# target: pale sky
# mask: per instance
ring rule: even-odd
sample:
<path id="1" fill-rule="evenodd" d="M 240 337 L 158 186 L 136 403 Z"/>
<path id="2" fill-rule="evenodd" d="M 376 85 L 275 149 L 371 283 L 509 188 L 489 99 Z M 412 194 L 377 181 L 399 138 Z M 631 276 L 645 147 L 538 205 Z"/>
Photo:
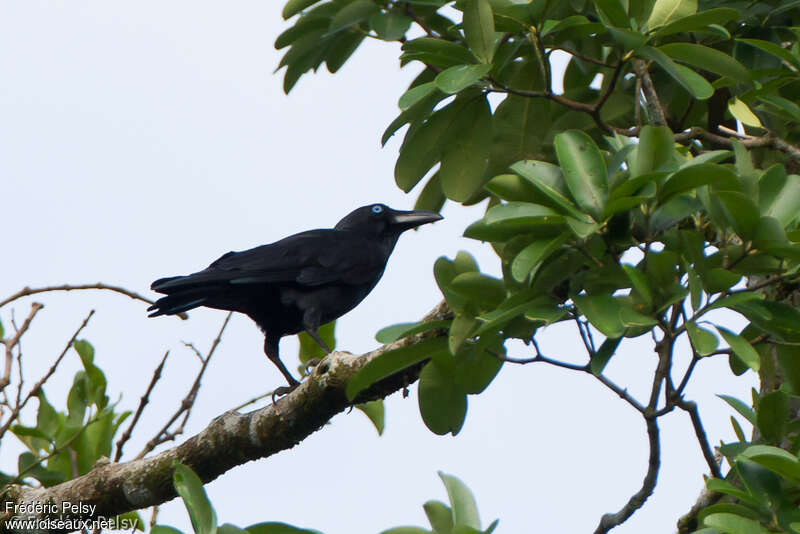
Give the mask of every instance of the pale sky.
<path id="1" fill-rule="evenodd" d="M 0 195 L 4 223 L 0 299 L 26 286 L 105 281 L 146 294 L 154 278 L 197 271 L 225 252 L 253 247 L 308 228 L 329 227 L 358 205 L 381 201 L 401 210 L 412 208 L 417 190 L 408 196 L 394 186 L 393 169 L 401 133 L 382 149 L 379 135 L 398 112 L 396 102 L 419 67 L 397 68 L 398 45 L 369 41 L 336 76 L 323 72 L 302 79 L 289 98 L 282 93 L 282 75 L 272 74 L 281 57 L 271 44 L 287 24 L 280 19 L 281 2 L 1 1 L 0 8 Z M 290 451 L 233 469 L 206 487 L 221 521 L 243 526 L 262 521 L 282 521 L 331 534 L 372 534 L 397 525 L 428 525 L 421 507 L 427 499 L 447 500 L 436 470 L 459 476 L 475 493 L 484 525 L 499 517 L 498 534 L 593 531 L 602 513 L 617 511 L 640 486 L 646 467 L 646 437 L 640 416 L 589 376 L 538 365 L 506 366 L 484 395 L 470 397 L 466 423 L 457 438 L 432 435 L 418 414 L 416 385 L 407 400 L 396 394 L 387 399 L 387 431 L 380 439 L 361 413 L 346 413 Z M 224 318 L 224 311 L 196 310 L 186 322 L 173 318 L 146 319 L 145 305 L 117 295 L 89 292 L 38 296 L 46 305 L 23 342 L 27 385 L 36 382 L 90 309 L 98 310 L 83 336 L 96 346 L 96 362 L 107 374 L 112 399 L 121 398 L 120 409 L 134 409 L 164 351 L 171 350 L 166 370 L 125 457 L 132 458 L 177 407 L 193 379 L 198 363 L 181 339 L 206 350 Z M 448 205 L 442 221 L 402 236 L 380 284 L 361 305 L 338 322 L 339 348 L 360 353 L 377 347 L 373 334 L 383 326 L 418 319 L 439 301 L 431 267 L 437 257 L 469 249 L 488 273 L 498 273 L 497 259 L 487 246 L 459 237 L 466 225 L 481 216 L 482 209 Z M 214 416 L 283 383 L 280 375 L 262 354 L 263 335 L 248 318 L 235 317 L 211 363 L 184 438 L 199 432 Z M 662 417 L 663 463 L 658 489 L 642 511 L 615 532 L 669 532 L 698 496 L 706 468 L 685 413 Z M 724 358 L 699 364 L 687 396 L 698 401 L 712 443 L 732 439 L 728 407 L 713 395 L 724 392 L 747 400 L 755 376 L 731 377 Z M 634 342 L 609 364 L 608 376 L 640 398 L 646 394 L 655 359 L 646 336 Z M 542 347 L 553 357 L 584 361 L 573 328 L 551 331 Z M 79 359 L 73 351 L 45 390 L 53 404 L 63 407 Z M 179 501 L 161 507 L 160 522 L 190 531 L 188 517 Z M 21 449 L 9 434 L 0 450 L 0 469 L 11 470 Z M 296 338 L 286 338 L 280 348 L 289 369 L 296 367 Z M 28 314 L 31 298 L 13 305 L 18 320 Z M 509 345 L 510 356 L 531 356 L 523 345 Z M 0 317 L 9 332 L 11 308 L 5 307 Z"/>

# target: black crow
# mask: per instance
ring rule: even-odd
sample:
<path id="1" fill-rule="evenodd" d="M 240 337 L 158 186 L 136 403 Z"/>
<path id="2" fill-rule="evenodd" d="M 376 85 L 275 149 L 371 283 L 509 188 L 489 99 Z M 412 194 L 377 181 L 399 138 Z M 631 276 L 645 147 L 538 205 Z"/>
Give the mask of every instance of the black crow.
<path id="1" fill-rule="evenodd" d="M 400 234 L 415 227 L 442 219 L 438 213 L 423 211 L 396 211 L 382 204 L 371 204 L 357 209 L 339 221 L 333 229 L 319 229 L 302 232 L 270 244 L 239 252 L 228 252 L 215 261 L 206 269 L 193 274 L 159 279 L 152 283 L 151 289 L 165 295 L 148 308 L 151 317 L 176 314 L 201 306 L 245 313 L 265 332 L 264 352 L 286 378 L 290 390 L 299 384 L 279 359 L 279 341 L 284 336 L 305 331 L 329 354 L 329 349 L 316 332 L 319 327 L 349 312 L 364 299 L 379 281 Z"/>

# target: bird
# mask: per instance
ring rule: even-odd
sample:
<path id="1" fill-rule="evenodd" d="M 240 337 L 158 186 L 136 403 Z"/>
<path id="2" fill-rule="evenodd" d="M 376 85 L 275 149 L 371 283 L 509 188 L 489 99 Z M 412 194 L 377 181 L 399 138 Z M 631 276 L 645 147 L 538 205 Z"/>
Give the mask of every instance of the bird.
<path id="1" fill-rule="evenodd" d="M 279 355 L 279 343 L 282 337 L 306 331 L 328 355 L 332 351 L 317 333 L 319 327 L 342 316 L 357 306 L 371 291 L 382 277 L 389 258 L 401 234 L 407 230 L 443 219 L 440 214 L 425 210 L 402 211 L 377 203 L 357 208 L 340 220 L 333 228 L 303 231 L 272 243 L 241 251 L 231 251 L 218 258 L 205 269 L 188 275 L 161 278 L 151 283 L 151 289 L 164 295 L 148 307 L 149 317 L 180 314 L 194 308 L 203 307 L 243 313 L 251 318 L 265 335 L 263 350 L 288 382 L 288 387 L 278 388 L 285 394 L 300 385 L 282 362 Z"/>

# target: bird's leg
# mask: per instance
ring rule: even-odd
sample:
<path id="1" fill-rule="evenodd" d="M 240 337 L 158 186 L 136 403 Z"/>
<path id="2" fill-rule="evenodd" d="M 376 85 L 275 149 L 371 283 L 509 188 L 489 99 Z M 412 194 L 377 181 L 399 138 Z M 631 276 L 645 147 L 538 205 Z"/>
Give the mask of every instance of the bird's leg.
<path id="1" fill-rule="evenodd" d="M 319 336 L 318 331 L 320 321 L 319 312 L 313 308 L 309 308 L 304 311 L 303 320 L 303 324 L 305 328 L 305 332 L 322 348 L 326 355 L 331 353 L 332 351 L 325 341 Z M 304 364 L 306 370 L 319 364 L 320 360 L 316 358 L 312 358 Z"/>
<path id="2" fill-rule="evenodd" d="M 328 346 L 326 342 L 320 337 L 316 329 L 307 329 L 306 332 L 325 352 L 326 354 L 330 354 L 332 351 Z"/>
<path id="3" fill-rule="evenodd" d="M 279 358 L 279 337 L 275 338 L 267 333 L 265 340 L 264 347 L 264 351 L 269 360 L 273 362 L 286 379 L 289 385 L 277 388 L 273 394 L 273 402 L 275 401 L 275 397 L 287 394 L 294 390 L 300 384 L 291 374 Z"/>

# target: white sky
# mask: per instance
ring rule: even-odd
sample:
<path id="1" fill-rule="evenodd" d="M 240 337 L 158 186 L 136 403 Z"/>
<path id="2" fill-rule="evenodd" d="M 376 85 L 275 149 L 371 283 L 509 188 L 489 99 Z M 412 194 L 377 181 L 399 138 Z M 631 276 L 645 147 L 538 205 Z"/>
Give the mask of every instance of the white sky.
<path id="1" fill-rule="evenodd" d="M 286 25 L 280 18 L 281 2 L 5 1 L 0 1 L 0 197 L 4 226 L 0 298 L 27 286 L 104 281 L 147 293 L 154 278 L 199 270 L 223 253 L 269 242 L 300 230 L 330 226 L 354 207 L 377 201 L 407 210 L 416 198 L 395 188 L 392 173 L 400 135 L 381 150 L 379 136 L 398 112 L 396 102 L 417 68 L 397 69 L 398 46 L 368 41 L 339 73 L 304 77 L 289 98 L 282 94 L 282 77 L 271 73 L 281 58 L 271 44 Z M 421 506 L 428 499 L 447 500 L 436 470 L 457 475 L 474 490 L 484 524 L 500 517 L 499 533 L 592 531 L 603 513 L 618 510 L 641 485 L 647 454 L 643 421 L 624 403 L 587 376 L 542 366 L 505 367 L 487 392 L 471 399 L 466 424 L 457 438 L 434 436 L 424 426 L 418 414 L 415 386 L 408 400 L 395 393 L 387 402 L 387 432 L 380 439 L 362 414 L 339 415 L 330 425 L 288 452 L 234 469 L 206 487 L 221 520 L 243 526 L 260 521 L 283 521 L 331 534 L 372 533 L 403 524 L 427 525 Z M 29 386 L 38 379 L 91 307 L 98 310 L 84 336 L 97 347 L 97 362 L 109 377 L 111 397 L 133 411 L 164 350 L 172 350 L 161 382 L 126 453 L 132 458 L 174 410 L 187 390 L 199 363 L 180 340 L 207 348 L 224 318 L 224 311 L 198 310 L 187 323 L 174 318 L 146 319 L 144 305 L 119 296 L 94 292 L 40 296 L 45 306 L 24 341 L 24 365 Z M 377 347 L 373 334 L 384 325 L 418 319 L 439 300 L 430 269 L 435 258 L 468 248 L 489 273 L 498 269 L 489 248 L 459 237 L 465 226 L 480 216 L 481 208 L 446 207 L 443 221 L 402 237 L 379 287 L 354 311 L 339 321 L 339 347 L 358 353 Z M 262 353 L 262 336 L 248 318 L 236 316 L 213 359 L 186 434 L 199 432 L 213 417 L 283 382 Z M 663 465 L 656 493 L 641 512 L 616 532 L 669 531 L 698 495 L 706 467 L 684 413 L 662 418 Z M 732 438 L 728 408 L 713 394 L 728 393 L 747 400 L 754 377 L 731 378 L 725 359 L 700 364 L 688 396 L 699 401 L 711 442 Z M 655 360 L 645 337 L 611 362 L 608 375 L 636 395 L 644 395 Z M 573 329 L 551 333 L 544 347 L 551 355 L 582 362 Z M 78 360 L 74 351 L 45 390 L 54 404 L 63 406 Z M 160 522 L 190 530 L 183 506 L 175 502 L 162 507 Z M 8 437 L 0 451 L 0 468 L 10 471 L 20 450 Z M 285 338 L 281 353 L 291 370 L 296 364 L 296 340 Z M 13 306 L 19 320 L 28 313 L 30 298 Z M 0 318 L 9 331 L 11 309 L 3 308 Z M 513 345 L 511 355 L 528 356 L 523 345 Z"/>

